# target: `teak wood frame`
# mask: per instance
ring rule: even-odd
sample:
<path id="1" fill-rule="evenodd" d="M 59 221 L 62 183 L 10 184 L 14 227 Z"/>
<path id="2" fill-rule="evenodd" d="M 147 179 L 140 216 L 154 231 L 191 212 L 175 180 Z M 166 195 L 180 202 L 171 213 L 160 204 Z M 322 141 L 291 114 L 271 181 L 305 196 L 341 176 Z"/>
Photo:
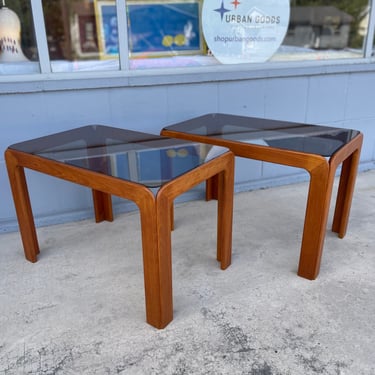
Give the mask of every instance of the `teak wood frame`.
<path id="1" fill-rule="evenodd" d="M 316 279 L 319 273 L 327 222 L 335 175 L 338 166 L 342 164 L 341 172 L 332 227 L 332 231 L 337 233 L 340 238 L 344 237 L 346 233 L 353 194 L 363 140 L 363 134 L 359 134 L 335 153 L 328 160 L 324 157 L 319 155 L 288 150 L 259 145 L 243 143 L 239 141 L 235 141 L 215 138 L 167 129 L 163 129 L 160 135 L 197 142 L 213 144 L 229 148 L 236 156 L 295 167 L 305 169 L 310 175 L 310 181 L 298 270 L 298 275 L 304 278 L 312 280 Z M 207 181 L 206 200 L 212 199 L 216 197 L 217 184 L 214 178 Z"/>
<path id="2" fill-rule="evenodd" d="M 115 195 L 135 202 L 140 210 L 142 237 L 146 315 L 146 319 L 149 324 L 160 329 L 168 325 L 173 319 L 171 241 L 171 223 L 174 199 L 194 186 L 214 177 L 217 184 L 218 201 L 217 236 L 217 258 L 223 270 L 227 268 L 231 262 L 232 224 L 234 172 L 234 155 L 229 151 L 178 177 L 164 184 L 155 195 L 146 186 L 85 169 L 80 168 L 8 148 L 5 153 L 5 158 L 26 259 L 36 263 L 39 252 L 39 247 L 25 175 L 24 168 L 28 168 L 52 176 L 88 187 L 92 189 L 96 222 L 113 219 L 111 195 Z"/>

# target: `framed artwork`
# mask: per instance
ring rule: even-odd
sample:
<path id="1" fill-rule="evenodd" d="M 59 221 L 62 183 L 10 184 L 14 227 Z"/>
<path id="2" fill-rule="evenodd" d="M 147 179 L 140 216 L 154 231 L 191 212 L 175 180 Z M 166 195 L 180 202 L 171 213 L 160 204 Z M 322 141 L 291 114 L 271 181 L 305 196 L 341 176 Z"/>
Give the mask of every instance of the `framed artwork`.
<path id="1" fill-rule="evenodd" d="M 130 57 L 149 57 L 202 54 L 206 52 L 202 31 L 201 22 L 202 0 L 168 0 L 164 1 L 156 0 L 130 0 L 126 2 L 128 23 L 128 40 Z M 102 57 L 110 58 L 118 55 L 118 33 L 115 0 L 95 0 L 99 47 Z"/>
<path id="2" fill-rule="evenodd" d="M 94 14 L 76 14 L 72 17 L 71 30 L 71 37 L 72 47 L 74 51 L 76 56 L 80 58 L 98 58 L 99 52 L 96 35 L 97 35 L 96 28 L 96 20 Z"/>
<path id="3" fill-rule="evenodd" d="M 118 36 L 117 17 L 115 1 L 113 0 L 95 0 L 95 10 L 97 33 L 98 45 L 101 58 L 110 58 L 117 57 L 119 52 L 118 41 Z"/>
<path id="4" fill-rule="evenodd" d="M 97 42 L 95 37 L 97 33 L 96 32 L 96 28 L 95 17 L 92 15 L 77 15 L 77 21 L 79 33 L 79 43 L 82 54 L 98 54 L 98 49 Z"/>
<path id="5" fill-rule="evenodd" d="M 203 54 L 205 50 L 201 26 L 201 0 L 195 0 L 156 1 L 152 0 L 139 1 L 129 0 L 127 4 L 129 49 L 132 57 L 137 57 L 178 55 L 187 54 Z"/>

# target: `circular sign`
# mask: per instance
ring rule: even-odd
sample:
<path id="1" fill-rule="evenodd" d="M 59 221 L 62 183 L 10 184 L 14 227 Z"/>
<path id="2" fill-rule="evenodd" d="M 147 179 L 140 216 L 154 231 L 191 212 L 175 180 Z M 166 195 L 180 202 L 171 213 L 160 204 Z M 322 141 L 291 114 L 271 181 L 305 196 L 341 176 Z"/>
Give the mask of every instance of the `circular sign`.
<path id="1" fill-rule="evenodd" d="M 267 60 L 274 54 L 281 44 L 285 36 L 289 24 L 290 8 L 290 0 L 204 0 L 202 12 L 202 26 L 205 39 L 208 47 L 212 53 L 220 62 L 225 64 L 263 62 Z"/>

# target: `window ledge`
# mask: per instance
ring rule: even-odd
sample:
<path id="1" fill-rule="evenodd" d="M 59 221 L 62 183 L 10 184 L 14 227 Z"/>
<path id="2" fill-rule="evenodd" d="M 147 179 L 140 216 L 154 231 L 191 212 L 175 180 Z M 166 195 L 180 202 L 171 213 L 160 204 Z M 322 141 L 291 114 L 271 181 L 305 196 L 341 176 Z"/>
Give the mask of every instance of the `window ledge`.
<path id="1" fill-rule="evenodd" d="M 146 69 L 123 71 L 118 70 L 102 71 L 87 71 L 40 74 L 4 75 L 0 75 L 0 94 L 9 94 L 66 90 L 72 90 L 135 86 L 146 86 L 176 84 L 230 81 L 252 79 L 273 78 L 297 76 L 307 76 L 333 74 L 355 73 L 375 71 L 375 59 L 351 59 L 316 61 L 294 61 L 257 64 L 223 65 L 213 65 L 194 67 L 181 67 Z"/>

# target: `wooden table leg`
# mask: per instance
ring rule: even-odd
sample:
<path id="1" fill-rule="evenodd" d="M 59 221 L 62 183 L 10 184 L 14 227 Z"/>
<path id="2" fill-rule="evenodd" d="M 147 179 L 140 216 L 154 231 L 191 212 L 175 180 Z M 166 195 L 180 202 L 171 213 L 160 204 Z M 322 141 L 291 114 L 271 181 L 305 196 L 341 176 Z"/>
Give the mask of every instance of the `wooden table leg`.
<path id="1" fill-rule="evenodd" d="M 33 263 L 37 261 L 37 254 L 39 254 L 39 247 L 30 201 L 24 170 L 24 168 L 18 165 L 17 160 L 10 150 L 5 151 L 5 158 L 14 202 L 23 246 L 26 259 Z"/>
<path id="2" fill-rule="evenodd" d="M 300 256 L 298 271 L 298 275 L 307 279 L 314 280 L 318 276 L 319 272 L 323 247 L 326 232 L 326 228 L 331 190 L 329 187 L 329 168 L 328 163 L 323 163 L 310 172 L 310 183 L 306 210 Z"/>
<path id="3" fill-rule="evenodd" d="M 172 281 L 171 229 L 171 208 L 176 197 L 196 185 L 213 176 L 219 175 L 218 180 L 218 214 L 217 255 L 221 263 L 221 268 L 225 269 L 231 264 L 231 248 L 234 177 L 234 158 L 232 153 L 227 153 L 220 157 L 197 168 L 177 178 L 160 188 L 155 199 L 151 192 L 149 196 L 138 200 L 141 216 L 144 268 L 147 322 L 157 328 L 164 328 L 173 318 Z"/>
<path id="4" fill-rule="evenodd" d="M 332 226 L 332 231 L 337 233 L 340 238 L 344 237 L 346 233 L 354 189 L 360 157 L 360 149 L 357 149 L 343 162 L 338 190 L 336 203 L 333 221 Z"/>
<path id="5" fill-rule="evenodd" d="M 162 187 L 159 191 L 159 199 L 165 196 L 171 201 L 178 195 L 186 191 L 197 184 L 206 181 L 211 181 L 214 185 L 215 197 L 218 201 L 217 238 L 217 259 L 221 264 L 221 269 L 226 269 L 231 263 L 232 229 L 233 207 L 234 183 L 234 155 L 231 153 L 227 153 L 216 160 L 207 163 L 196 170 L 190 171 L 187 176 L 175 180 L 171 183 Z"/>
<path id="6" fill-rule="evenodd" d="M 174 202 L 172 202 L 170 208 L 170 228 L 172 232 L 174 229 Z"/>
<path id="7" fill-rule="evenodd" d="M 143 259 L 144 271 L 145 294 L 146 310 L 146 319 L 148 323 L 156 328 L 161 329 L 168 325 L 172 321 L 173 317 L 172 280 L 171 247 L 171 238 L 170 215 L 171 210 L 170 202 L 166 201 L 161 205 L 157 204 L 154 195 L 149 190 L 149 195 L 144 197 L 138 203 L 140 210 L 142 234 Z"/>
<path id="8" fill-rule="evenodd" d="M 221 269 L 226 269 L 231 264 L 232 244 L 233 199 L 234 191 L 234 158 L 233 162 L 229 164 L 227 169 L 223 172 L 217 175 L 218 197 L 217 229 L 217 259 L 221 264 Z"/>
<path id="9" fill-rule="evenodd" d="M 212 200 L 214 199 L 218 199 L 218 175 L 215 175 L 207 180 L 206 183 L 206 201 Z"/>
<path id="10" fill-rule="evenodd" d="M 113 217 L 112 202 L 111 195 L 97 190 L 92 189 L 93 200 L 94 206 L 95 215 L 95 219 L 97 223 L 101 222 L 105 220 L 111 222 L 113 221 Z"/>

